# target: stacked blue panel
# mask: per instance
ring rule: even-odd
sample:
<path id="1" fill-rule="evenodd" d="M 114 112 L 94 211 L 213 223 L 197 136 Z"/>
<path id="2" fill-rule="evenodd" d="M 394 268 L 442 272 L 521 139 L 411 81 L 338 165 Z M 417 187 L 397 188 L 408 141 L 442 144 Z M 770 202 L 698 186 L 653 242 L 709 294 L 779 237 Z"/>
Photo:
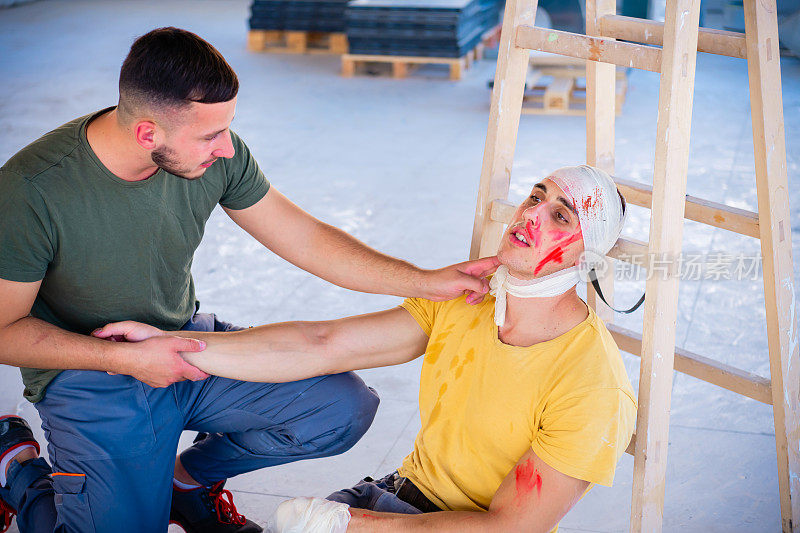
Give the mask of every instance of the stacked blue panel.
<path id="1" fill-rule="evenodd" d="M 346 29 L 350 53 L 355 54 L 436 57 L 461 57 L 477 45 L 486 29 L 497 24 L 498 0 L 353 0 L 348 5 L 346 13 Z"/>
<path id="2" fill-rule="evenodd" d="M 345 11 L 347 4 L 347 0 L 254 0 L 251 6 L 251 16 L 249 20 L 250 29 L 269 30 L 311 31 L 330 32 L 345 32 Z"/>
<path id="3" fill-rule="evenodd" d="M 484 22 L 484 26 L 487 30 L 496 26 L 500 23 L 505 5 L 505 0 L 481 0 L 481 7 L 483 14 Z"/>

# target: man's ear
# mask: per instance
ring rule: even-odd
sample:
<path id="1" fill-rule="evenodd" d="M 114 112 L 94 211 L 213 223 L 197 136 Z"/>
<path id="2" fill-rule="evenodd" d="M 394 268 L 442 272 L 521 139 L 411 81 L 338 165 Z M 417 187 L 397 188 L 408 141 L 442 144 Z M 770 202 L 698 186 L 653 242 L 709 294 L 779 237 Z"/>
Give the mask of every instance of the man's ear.
<path id="1" fill-rule="evenodd" d="M 154 122 L 143 120 L 134 124 L 133 131 L 136 142 L 143 148 L 147 150 L 154 150 L 158 145 L 158 140 L 157 138 L 160 134 L 158 126 Z"/>

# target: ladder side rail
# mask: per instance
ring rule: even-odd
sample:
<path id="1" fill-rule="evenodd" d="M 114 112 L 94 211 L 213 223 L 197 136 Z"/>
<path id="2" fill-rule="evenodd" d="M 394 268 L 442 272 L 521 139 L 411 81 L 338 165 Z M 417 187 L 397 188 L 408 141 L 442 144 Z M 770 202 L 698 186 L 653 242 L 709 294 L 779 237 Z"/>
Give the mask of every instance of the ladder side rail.
<path id="1" fill-rule="evenodd" d="M 616 106 L 616 66 L 606 63 L 586 61 L 586 158 L 587 164 L 601 169 L 613 176 L 615 172 L 615 128 Z M 602 290 L 609 305 L 603 304 L 591 283 L 587 284 L 587 303 L 607 325 L 614 322 L 614 312 L 608 305 L 614 306 L 614 275 L 615 269 L 613 259 L 606 258 L 606 275 L 598 278 Z M 586 0 L 586 36 L 600 36 L 598 21 L 603 16 L 616 14 L 616 0 Z"/>
<path id="2" fill-rule="evenodd" d="M 557 30 L 553 30 L 535 27 L 531 25 L 523 25 L 517 28 L 515 41 L 518 47 L 541 51 L 593 61 L 608 63 L 655 72 L 661 72 L 661 57 L 663 51 L 659 48 L 633 43 L 624 42 L 602 37 L 594 37 Z"/>
<path id="3" fill-rule="evenodd" d="M 521 112 L 530 52 L 515 45 L 515 28 L 523 24 L 534 24 L 538 0 L 507 0 L 505 8 L 489 117 L 470 251 L 470 259 L 496 254 L 502 234 L 503 225 L 490 219 L 491 202 L 496 199 L 506 199 L 508 195 L 518 128 Z"/>
<path id="4" fill-rule="evenodd" d="M 794 276 L 791 246 L 791 226 L 788 201 L 788 186 L 776 10 L 775 1 L 745 0 L 744 7 L 748 57 L 748 66 L 759 213 L 768 214 L 771 218 L 760 225 L 768 341 L 773 392 L 773 401 L 782 528 L 787 533 L 800 531 L 800 369 Z"/>
<path id="5" fill-rule="evenodd" d="M 662 46 L 663 42 L 663 36 L 664 26 L 661 22 L 618 15 L 608 15 L 601 18 L 599 22 L 600 31 L 599 35 L 645 44 Z M 745 35 L 741 33 L 707 28 L 700 28 L 698 38 L 698 51 L 743 59 L 747 57 Z"/>
<path id="6" fill-rule="evenodd" d="M 691 121 L 699 23 L 699 0 L 668 0 L 667 4 L 659 97 L 659 108 L 653 182 L 653 201 L 649 237 L 649 252 L 660 258 L 673 260 L 681 254 Z M 646 284 L 637 422 L 631 514 L 631 531 L 660 532 L 662 527 L 671 393 L 673 370 L 679 277 L 676 267 L 666 275 L 649 275 Z"/>

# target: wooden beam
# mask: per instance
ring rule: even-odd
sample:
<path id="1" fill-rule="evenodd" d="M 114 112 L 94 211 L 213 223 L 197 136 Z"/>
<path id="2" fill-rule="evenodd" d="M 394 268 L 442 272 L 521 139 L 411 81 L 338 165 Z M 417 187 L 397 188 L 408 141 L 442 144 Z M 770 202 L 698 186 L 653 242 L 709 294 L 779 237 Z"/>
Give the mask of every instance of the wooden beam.
<path id="1" fill-rule="evenodd" d="M 772 405 L 772 391 L 769 379 L 733 367 L 683 349 L 676 349 L 674 356 L 674 369 L 683 373 L 769 405 Z M 640 357 L 642 339 L 641 335 L 637 333 L 612 324 L 607 326 L 619 348 L 623 351 Z"/>
<path id="2" fill-rule="evenodd" d="M 667 0 L 656 138 L 660 141 L 656 144 L 653 177 L 653 195 L 648 248 L 652 258 L 678 257 L 682 252 L 683 227 L 696 61 L 700 0 Z M 679 282 L 679 273 L 676 269 L 665 276 L 647 276 L 644 310 L 642 346 L 636 431 L 638 435 L 634 460 L 631 513 L 631 532 L 659 533 L 662 527 L 669 432 L 669 414 L 671 399 Z"/>
<path id="3" fill-rule="evenodd" d="M 760 236 L 770 366 L 773 389 L 773 409 L 782 528 L 785 533 L 800 533 L 800 359 L 798 340 L 797 298 L 794 287 L 791 219 L 789 210 L 786 153 L 781 85 L 780 54 L 775 1 L 745 0 L 744 7 L 758 205 L 759 213 L 770 218 L 760 225 Z"/>
<path id="4" fill-rule="evenodd" d="M 524 25 L 517 28 L 516 41 L 516 46 L 524 49 L 537 50 L 599 62 L 610 63 L 625 67 L 629 67 L 656 72 L 661 72 L 661 49 L 639 44 L 620 42 L 608 38 L 594 37 Z"/>
<path id="5" fill-rule="evenodd" d="M 509 187 L 529 60 L 529 52 L 514 45 L 515 28 L 524 24 L 533 26 L 539 0 L 507 0 L 504 13 L 487 130 L 470 251 L 470 259 L 496 254 L 499 245 L 503 228 L 501 223 L 491 220 L 490 215 L 492 200 L 508 198 Z"/>
<path id="6" fill-rule="evenodd" d="M 517 207 L 516 205 L 506 200 L 495 200 L 491 202 L 489 211 L 491 220 L 504 224 L 509 224 L 512 219 Z"/>
<path id="7" fill-rule="evenodd" d="M 607 255 L 612 258 L 632 264 L 647 270 L 648 266 L 648 243 L 632 239 L 619 238 Z"/>
<path id="8" fill-rule="evenodd" d="M 555 112 L 569 110 L 570 97 L 574 84 L 574 78 L 568 77 L 555 77 L 545 90 L 543 105 L 546 110 L 551 110 Z"/>
<path id="9" fill-rule="evenodd" d="M 613 176 L 615 172 L 615 139 L 616 91 L 616 67 L 611 64 L 592 61 L 585 61 L 586 79 L 586 163 L 602 170 Z M 615 315 L 612 308 L 614 304 L 614 276 L 601 276 L 598 281 L 608 305 L 602 302 L 591 283 L 587 284 L 587 303 L 606 324 L 614 323 Z M 614 15 L 616 11 L 616 0 L 586 0 L 586 35 L 593 38 L 601 37 L 597 22 L 603 15 Z M 605 259 L 607 271 L 613 272 L 615 263 L 611 260 Z"/>
<path id="10" fill-rule="evenodd" d="M 685 218 L 691 220 L 756 238 L 760 237 L 759 217 L 757 213 L 687 195 L 685 195 Z M 652 186 L 624 179 L 614 178 L 620 191 L 625 198 L 627 203 L 651 209 L 652 197 Z"/>
<path id="11" fill-rule="evenodd" d="M 616 15 L 606 15 L 599 19 L 600 35 L 608 37 L 652 45 L 662 45 L 664 26 L 662 22 Z M 698 51 L 708 53 L 739 58 L 747 58 L 745 35 L 741 33 L 707 28 L 700 28 L 698 38 Z"/>

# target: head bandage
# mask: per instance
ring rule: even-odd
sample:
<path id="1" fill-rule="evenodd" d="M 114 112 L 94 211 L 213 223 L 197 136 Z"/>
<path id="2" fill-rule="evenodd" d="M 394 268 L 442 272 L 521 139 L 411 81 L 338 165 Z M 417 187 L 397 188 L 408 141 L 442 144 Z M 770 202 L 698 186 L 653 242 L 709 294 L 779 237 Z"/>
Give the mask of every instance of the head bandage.
<path id="1" fill-rule="evenodd" d="M 605 255 L 615 244 L 624 222 L 622 206 L 615 183 L 607 173 L 599 169 L 585 165 L 570 167 L 564 167 L 553 172 L 548 178 L 560 187 L 577 211 L 583 239 L 585 252 L 581 259 L 581 267 L 572 266 L 552 274 L 531 280 L 522 280 L 510 275 L 506 265 L 501 265 L 490 282 L 491 294 L 495 296 L 495 323 L 500 327 L 504 326 L 506 310 L 506 293 L 523 298 L 543 298 L 557 296 L 574 287 L 581 279 L 581 272 L 587 272 L 600 263 Z"/>

